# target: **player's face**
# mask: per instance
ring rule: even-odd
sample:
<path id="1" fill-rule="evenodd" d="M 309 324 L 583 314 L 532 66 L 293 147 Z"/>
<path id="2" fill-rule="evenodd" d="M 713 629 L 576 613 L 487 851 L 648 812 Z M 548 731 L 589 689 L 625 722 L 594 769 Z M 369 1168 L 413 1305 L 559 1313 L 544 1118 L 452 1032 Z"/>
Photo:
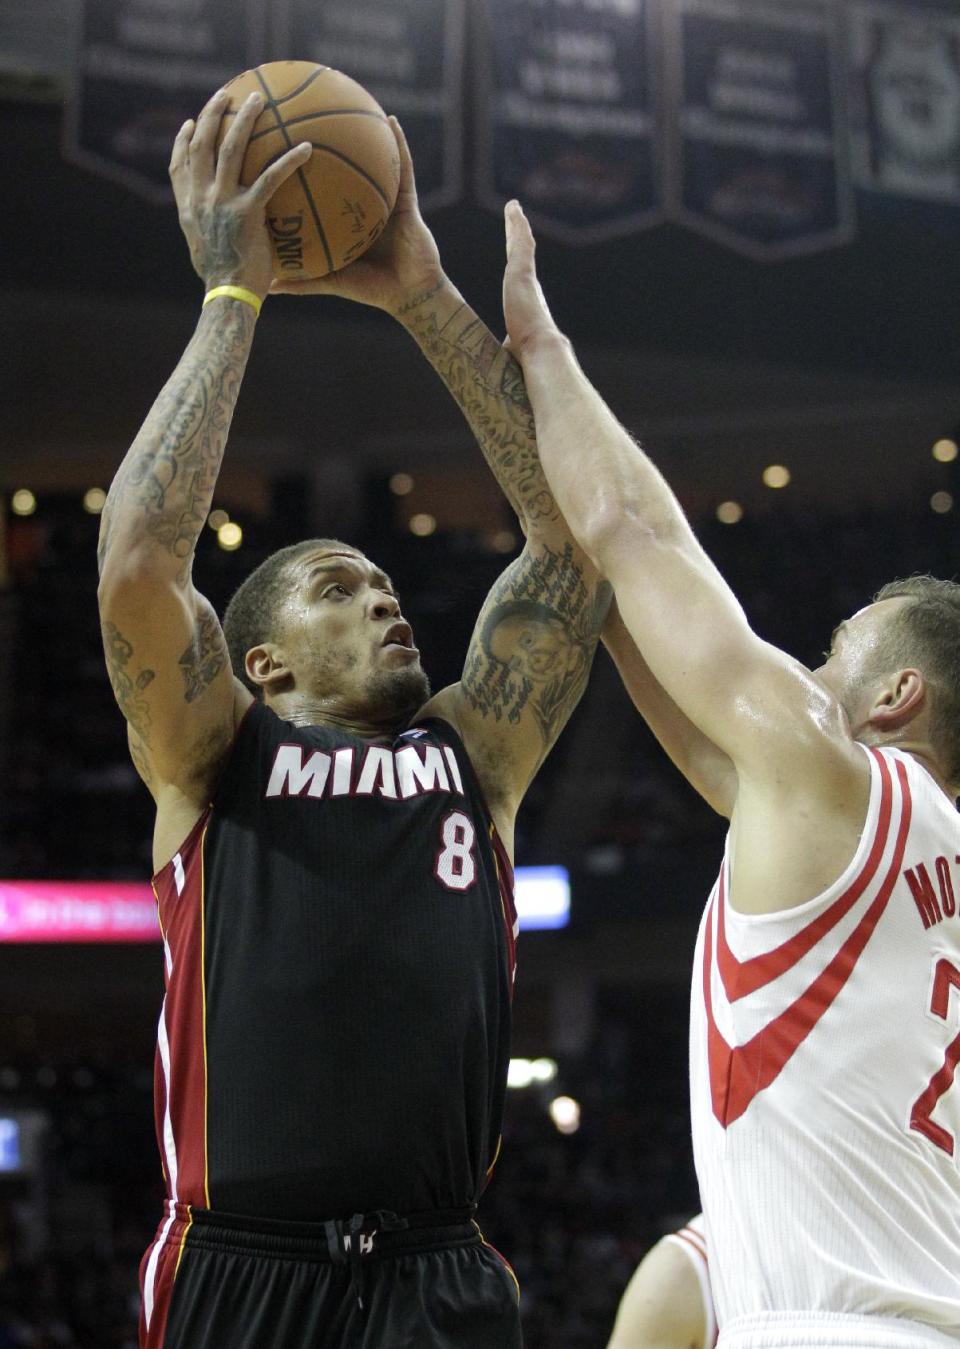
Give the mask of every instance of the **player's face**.
<path id="1" fill-rule="evenodd" d="M 284 647 L 297 687 L 338 703 L 346 711 L 401 719 L 417 710 L 430 694 L 410 625 L 404 619 L 390 578 L 359 552 L 319 551 L 294 563 L 293 590 L 283 612 Z"/>
<path id="2" fill-rule="evenodd" d="M 905 597 L 896 597 L 866 606 L 836 628 L 824 664 L 813 672 L 818 680 L 832 692 L 846 712 L 854 736 L 868 723 L 878 688 L 886 674 L 881 648 L 890 624 L 900 607 L 909 602 Z"/>

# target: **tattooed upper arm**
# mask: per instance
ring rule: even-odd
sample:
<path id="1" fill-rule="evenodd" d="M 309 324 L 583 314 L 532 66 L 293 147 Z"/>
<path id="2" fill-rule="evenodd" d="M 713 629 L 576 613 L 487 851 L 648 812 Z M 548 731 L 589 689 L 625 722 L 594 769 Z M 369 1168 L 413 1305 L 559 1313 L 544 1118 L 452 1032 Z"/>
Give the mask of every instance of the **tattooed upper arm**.
<path id="1" fill-rule="evenodd" d="M 238 691 L 231 671 L 224 635 L 212 606 L 190 586 L 186 592 L 172 580 L 165 585 L 133 580 L 124 585 L 116 583 L 101 595 L 101 623 L 108 676 L 119 708 L 128 723 L 128 743 L 135 768 L 152 792 L 170 783 L 203 797 L 233 736 Z"/>
<path id="2" fill-rule="evenodd" d="M 191 341 L 154 403 L 114 477 L 102 517 L 98 551 L 99 599 L 108 674 L 119 706 L 128 723 L 131 754 L 139 772 L 155 794 L 166 785 L 182 786 L 185 794 L 203 794 L 231 740 L 238 710 L 250 696 L 232 676 L 222 631 L 212 607 L 192 586 L 194 548 L 207 518 L 253 334 L 255 317 L 249 305 L 221 296 L 203 310 Z"/>
<path id="3" fill-rule="evenodd" d="M 532 410 L 520 367 L 510 351 L 499 343 L 445 276 L 432 288 L 410 298 L 397 314 L 460 406 L 497 481 L 521 522 L 527 541 L 523 554 L 510 566 L 492 589 L 475 628 L 461 682 L 434 698 L 427 707 L 457 724 L 491 805 L 501 803 L 509 816 L 582 694 L 610 600 L 610 590 L 572 539 L 540 465 Z"/>
<path id="4" fill-rule="evenodd" d="M 155 678 L 155 671 L 138 663 L 133 664 L 134 649 L 132 644 L 112 621 L 104 619 L 102 623 L 102 634 L 108 675 L 116 701 L 130 729 L 142 743 L 148 743 L 151 726 L 150 704 L 144 696 L 145 691 Z"/>
<path id="5" fill-rule="evenodd" d="M 456 721 L 489 799 L 517 803 L 555 741 L 583 693 L 611 598 L 611 590 L 570 540 L 556 546 L 531 542 L 495 583 L 478 617 L 460 684 L 456 686 Z"/>
<path id="6" fill-rule="evenodd" d="M 228 663 L 228 655 L 225 638 L 215 614 L 211 607 L 205 603 L 199 609 L 195 629 L 189 644 L 179 658 L 179 665 L 184 684 L 184 699 L 188 704 L 201 695 Z"/>

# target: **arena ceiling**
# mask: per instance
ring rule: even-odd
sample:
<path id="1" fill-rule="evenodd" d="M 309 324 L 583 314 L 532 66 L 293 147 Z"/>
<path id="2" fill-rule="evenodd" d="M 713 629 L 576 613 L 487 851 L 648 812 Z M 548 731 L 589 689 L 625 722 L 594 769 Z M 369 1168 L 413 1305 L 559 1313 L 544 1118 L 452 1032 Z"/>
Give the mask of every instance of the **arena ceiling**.
<path id="1" fill-rule="evenodd" d="M 573 338 L 585 366 L 622 420 L 650 446 L 692 510 L 728 495 L 759 503 L 769 499 L 758 473 L 771 460 L 790 463 L 793 493 L 814 503 L 892 501 L 931 490 L 940 479 L 929 452 L 934 439 L 960 430 L 960 338 L 955 318 L 960 272 L 957 214 L 945 208 L 917 212 L 894 202 L 864 217 L 854 244 L 779 263 L 758 264 L 669 224 L 607 245 L 579 248 L 543 241 L 540 274 L 559 320 Z M 189 335 L 200 297 L 171 208 L 145 204 L 123 187 L 63 161 L 60 149 L 62 113 L 56 85 L 32 93 L 8 74 L 0 83 L 0 125 L 5 147 L 4 208 L 0 216 L 0 298 L 5 322 L 0 378 L 0 489 L 30 480 L 76 486 L 104 479 L 125 447 Z M 313 472 L 325 462 L 344 475 L 429 462 L 466 463 L 469 438 L 453 405 L 406 336 L 382 316 L 334 302 L 282 300 L 267 305 L 238 413 L 230 456 L 238 487 L 271 473 Z M 498 216 L 471 203 L 468 190 L 462 203 L 430 217 L 450 274 L 495 331 L 499 331 L 502 228 Z M 0 59 L 5 40 L 59 47 L 62 15 L 76 12 L 75 0 L 18 0 L 0 12 Z"/>

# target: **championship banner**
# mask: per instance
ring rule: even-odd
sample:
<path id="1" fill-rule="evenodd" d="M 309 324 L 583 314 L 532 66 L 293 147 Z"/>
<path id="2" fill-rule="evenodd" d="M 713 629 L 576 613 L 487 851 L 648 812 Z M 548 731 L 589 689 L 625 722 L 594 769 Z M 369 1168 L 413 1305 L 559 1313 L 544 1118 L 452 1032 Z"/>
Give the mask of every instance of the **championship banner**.
<path id="1" fill-rule="evenodd" d="M 402 125 L 414 160 L 420 205 L 427 210 L 456 201 L 462 190 L 462 100 L 465 0 L 295 0 L 275 0 L 277 47 L 285 58 L 312 61 L 339 69 L 363 85 L 389 114 L 396 114 Z"/>
<path id="2" fill-rule="evenodd" d="M 64 136 L 65 158 L 123 183 L 146 198 L 160 202 L 172 200 L 167 166 L 175 136 L 185 119 L 196 116 L 211 95 L 234 76 L 264 60 L 264 5 L 256 0 L 87 0 L 84 8 L 76 84 L 67 107 Z"/>
<path id="3" fill-rule="evenodd" d="M 850 240 L 854 230 L 854 210 L 846 159 L 846 129 L 840 105 L 841 47 L 834 7 L 823 0 L 671 0 L 664 6 L 672 218 L 757 260 L 766 260 L 810 252 Z"/>
<path id="4" fill-rule="evenodd" d="M 506 200 L 517 196 L 539 233 L 575 243 L 588 243 L 627 234 L 661 219 L 661 173 L 658 150 L 655 39 L 651 0 L 477 0 L 480 23 L 477 69 L 477 196 L 484 205 L 499 211 Z"/>
<path id="5" fill-rule="evenodd" d="M 855 3 L 849 15 L 849 62 L 852 90 L 852 153 L 855 181 L 859 187 L 898 196 L 960 204 L 960 16 L 945 10 L 917 9 L 886 3 Z"/>

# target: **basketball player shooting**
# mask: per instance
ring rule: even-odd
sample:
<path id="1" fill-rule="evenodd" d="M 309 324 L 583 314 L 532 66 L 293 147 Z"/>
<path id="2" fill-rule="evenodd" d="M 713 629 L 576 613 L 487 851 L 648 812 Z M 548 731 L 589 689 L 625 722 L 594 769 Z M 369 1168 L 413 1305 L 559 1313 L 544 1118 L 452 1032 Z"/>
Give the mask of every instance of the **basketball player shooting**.
<path id="1" fill-rule="evenodd" d="M 181 224 L 207 295 L 195 333 L 117 472 L 102 521 L 99 596 L 108 673 L 128 726 L 131 757 L 157 804 L 153 862 L 167 973 L 156 1060 L 156 1123 L 168 1192 L 164 1215 L 141 1267 L 143 1349 L 509 1349 L 520 1344 L 517 1285 L 507 1265 L 482 1239 L 471 1215 L 496 1159 L 507 1076 L 515 935 L 511 856 L 515 809 L 582 692 L 611 593 L 562 525 L 538 466 L 531 414 L 516 366 L 451 288 L 417 209 L 411 166 L 402 140 L 404 206 L 355 276 L 356 295 L 397 313 L 453 388 L 527 535 L 524 549 L 495 585 L 478 618 L 460 683 L 432 695 L 392 580 L 356 547 L 328 538 L 297 543 L 268 558 L 240 587 L 221 622 L 193 583 L 194 550 L 209 510 L 259 310 L 272 279 L 264 203 L 310 151 L 295 146 L 245 189 L 237 173 L 261 100 L 253 94 L 214 153 L 223 96 L 179 132 L 170 164 Z"/>
<path id="2" fill-rule="evenodd" d="M 613 586 L 622 620 L 612 619 L 609 640 L 635 702 L 685 776 L 731 823 L 720 875 L 706 906 L 695 954 L 691 1025 L 691 1079 L 694 1144 L 723 1349 L 921 1349 L 960 1341 L 960 1090 L 953 1079 L 960 1052 L 960 824 L 954 803 L 960 787 L 960 586 L 926 577 L 893 582 L 836 629 L 824 664 L 813 672 L 753 634 L 737 601 L 696 540 L 670 487 L 590 386 L 549 312 L 535 274 L 533 233 L 517 203 L 506 209 L 507 257 L 503 298 L 510 345 L 522 364 L 546 479 L 574 535 Z"/>

